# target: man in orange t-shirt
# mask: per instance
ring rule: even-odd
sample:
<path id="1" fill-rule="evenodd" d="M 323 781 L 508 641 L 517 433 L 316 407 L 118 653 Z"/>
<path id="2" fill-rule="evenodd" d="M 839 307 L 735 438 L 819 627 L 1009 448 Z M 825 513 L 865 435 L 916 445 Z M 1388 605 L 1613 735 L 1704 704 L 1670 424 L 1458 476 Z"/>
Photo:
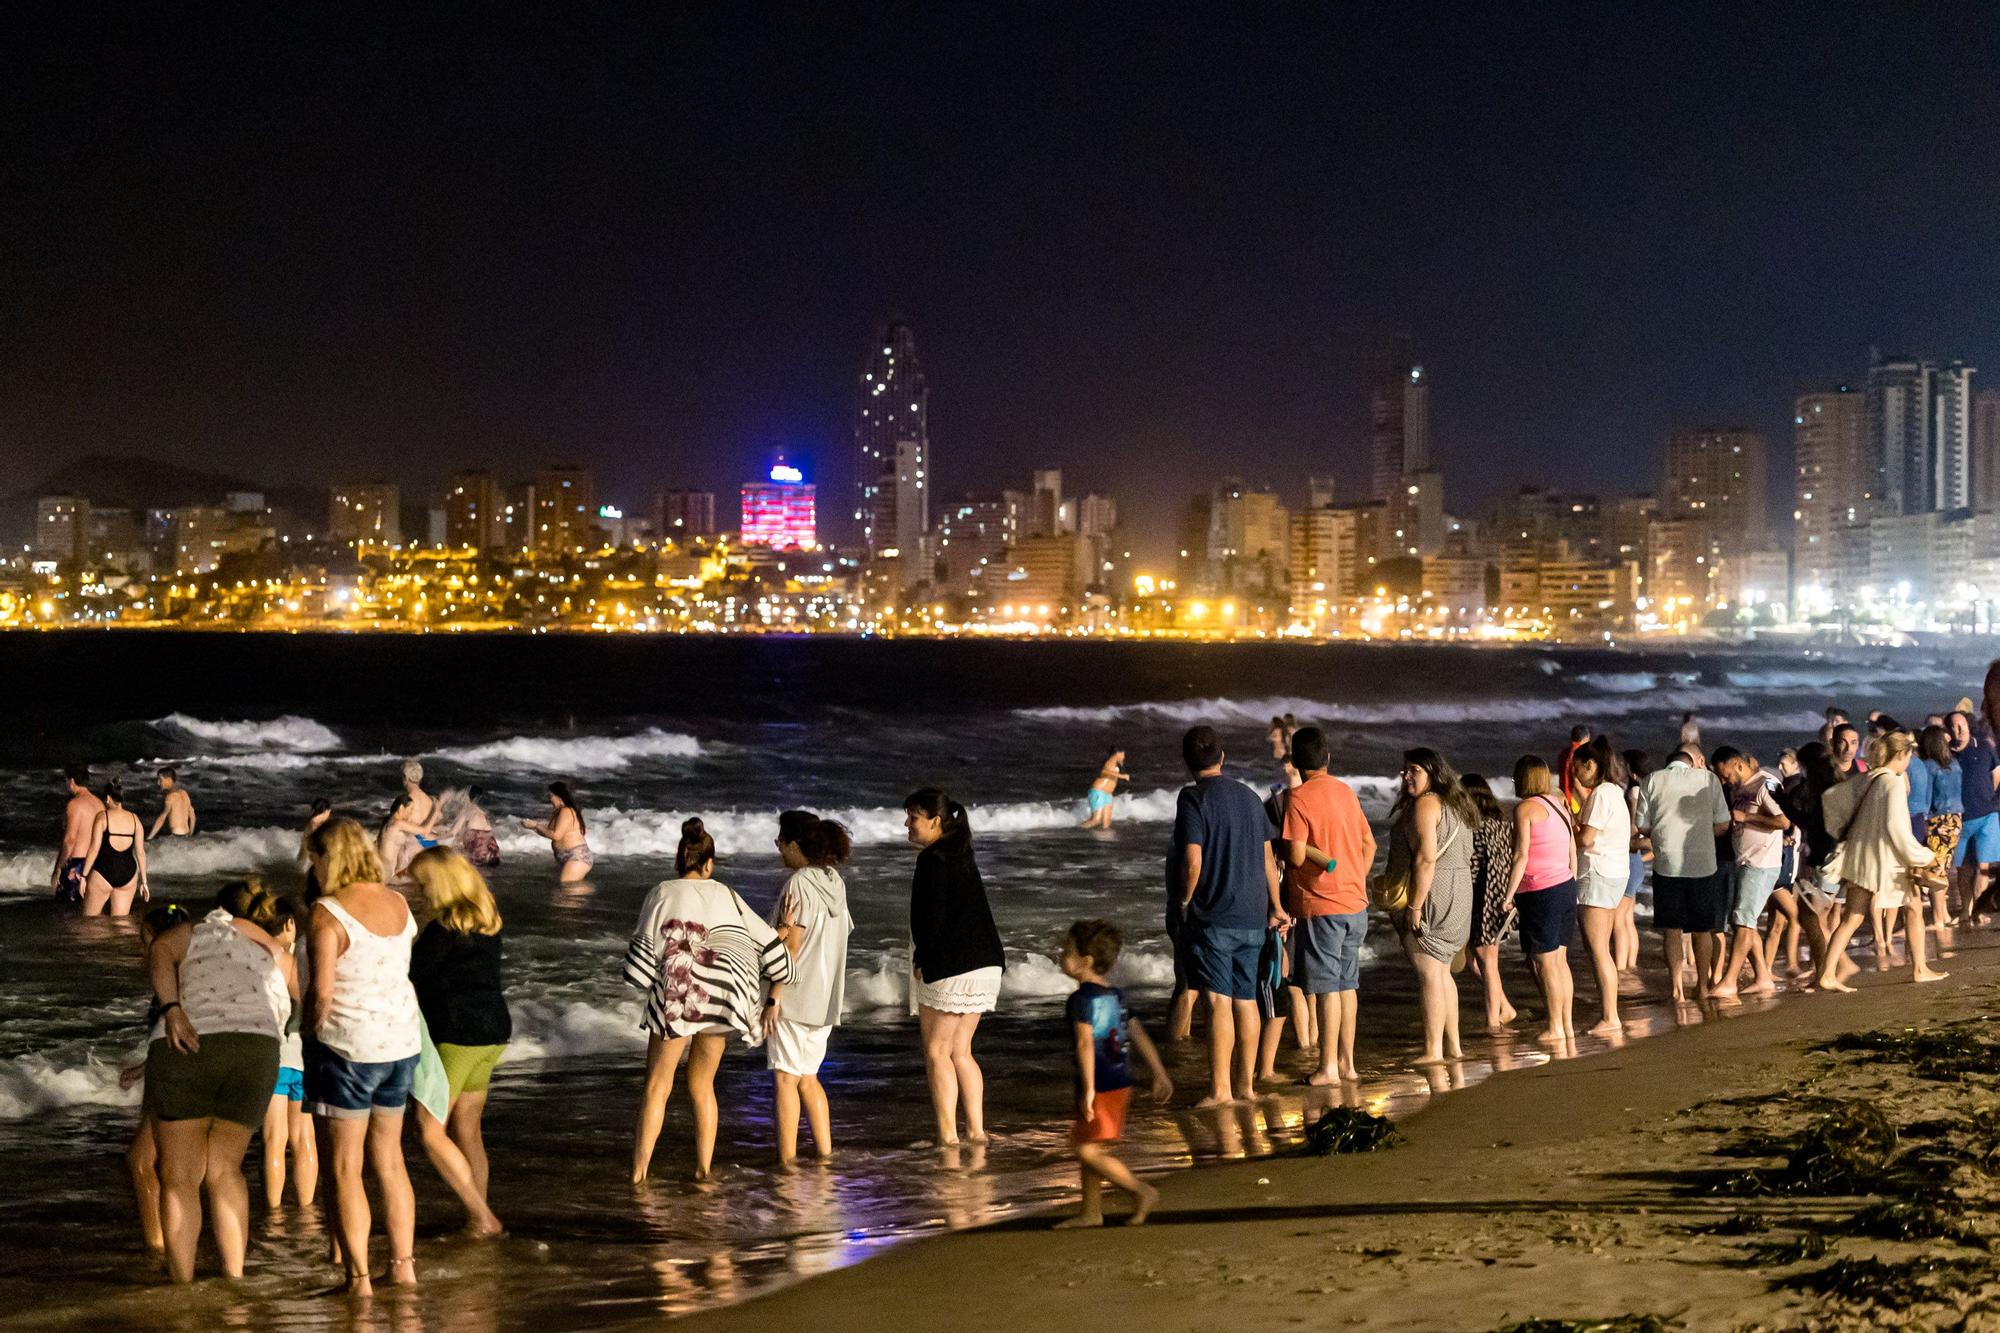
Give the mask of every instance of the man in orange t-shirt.
<path id="1" fill-rule="evenodd" d="M 1318 727 L 1305 727 L 1293 734 L 1292 761 L 1304 780 L 1292 792 L 1281 834 L 1289 848 L 1284 907 L 1294 917 L 1292 982 L 1316 1003 L 1319 1019 L 1321 1066 L 1307 1081 L 1321 1087 L 1358 1077 L 1354 1055 L 1361 945 L 1366 935 L 1368 916 L 1366 877 L 1376 852 L 1374 835 L 1351 787 L 1328 774 L 1329 758 L 1325 737 Z"/>

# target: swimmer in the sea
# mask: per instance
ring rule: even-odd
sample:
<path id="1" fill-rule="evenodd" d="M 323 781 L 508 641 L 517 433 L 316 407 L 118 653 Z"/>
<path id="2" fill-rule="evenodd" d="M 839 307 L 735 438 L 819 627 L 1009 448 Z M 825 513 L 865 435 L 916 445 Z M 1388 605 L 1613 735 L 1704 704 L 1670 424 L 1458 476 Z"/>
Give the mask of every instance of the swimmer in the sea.
<path id="1" fill-rule="evenodd" d="M 1109 830 L 1112 826 L 1115 792 L 1119 781 L 1130 782 L 1129 774 L 1122 770 L 1126 752 L 1120 748 L 1108 752 L 1087 794 L 1088 815 L 1079 827 Z"/>

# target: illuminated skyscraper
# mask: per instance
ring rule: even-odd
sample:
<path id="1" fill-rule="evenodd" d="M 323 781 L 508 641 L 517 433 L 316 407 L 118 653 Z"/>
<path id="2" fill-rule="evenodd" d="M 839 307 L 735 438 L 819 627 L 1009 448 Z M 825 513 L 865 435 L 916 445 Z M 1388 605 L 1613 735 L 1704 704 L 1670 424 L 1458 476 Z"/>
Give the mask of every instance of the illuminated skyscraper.
<path id="1" fill-rule="evenodd" d="M 1974 507 L 1980 511 L 1989 513 L 2000 511 L 2000 391 L 1980 390 L 1974 401 L 1974 422 L 1972 434 L 1972 467 L 1974 486 Z"/>
<path id="2" fill-rule="evenodd" d="M 328 537 L 335 545 L 366 545 L 397 546 L 401 543 L 400 514 L 400 488 L 392 483 L 373 483 L 333 486 L 329 492 Z"/>
<path id="3" fill-rule="evenodd" d="M 1883 358 L 1878 354 L 1871 363 L 1868 382 L 1869 432 L 1876 492 L 1882 499 L 1883 515 L 1913 514 L 1964 508 L 1973 504 L 1972 453 L 1973 369 L 1960 361 L 1943 365 L 1912 357 Z"/>
<path id="4" fill-rule="evenodd" d="M 1431 553 L 1442 541 L 1442 479 L 1431 469 L 1428 424 L 1428 379 L 1424 369 L 1415 359 L 1411 338 L 1399 334 L 1388 341 L 1371 393 L 1371 497 L 1388 503 L 1382 556 L 1396 557 Z"/>
<path id="5" fill-rule="evenodd" d="M 535 478 L 532 507 L 533 534 L 531 544 L 536 551 L 548 555 L 566 555 L 597 547 L 598 541 L 593 476 L 589 469 L 574 465 L 559 464 L 544 468 Z"/>
<path id="6" fill-rule="evenodd" d="M 1822 599 L 1841 589 L 1842 530 L 1866 524 L 1874 515 L 1874 470 L 1869 462 L 1867 397 L 1844 386 L 1833 391 L 1802 395 L 1795 402 L 1794 584 L 1800 595 Z"/>
<path id="7" fill-rule="evenodd" d="M 482 550 L 500 544 L 501 509 L 500 490 L 492 473 L 484 470 L 470 470 L 455 474 L 446 487 L 443 506 L 445 544 L 453 548 Z"/>
<path id="8" fill-rule="evenodd" d="M 815 489 L 798 467 L 788 464 L 781 455 L 769 470 L 767 480 L 744 483 L 740 491 L 741 516 L 740 539 L 745 546 L 764 546 L 780 550 L 795 549 L 810 550 L 816 547 Z"/>
<path id="9" fill-rule="evenodd" d="M 1660 501 L 1663 519 L 1707 520 L 1718 537 L 1731 552 L 1757 548 L 1769 530 L 1766 510 L 1768 451 L 1763 435 L 1738 428 L 1696 427 L 1672 432 L 1666 444 Z"/>
<path id="10" fill-rule="evenodd" d="M 890 324 L 876 340 L 858 383 L 855 425 L 857 499 L 855 513 L 864 552 L 873 560 L 894 556 L 901 562 L 903 587 L 919 581 L 925 574 L 925 549 L 928 530 L 931 461 L 927 429 L 928 389 L 908 325 Z"/>

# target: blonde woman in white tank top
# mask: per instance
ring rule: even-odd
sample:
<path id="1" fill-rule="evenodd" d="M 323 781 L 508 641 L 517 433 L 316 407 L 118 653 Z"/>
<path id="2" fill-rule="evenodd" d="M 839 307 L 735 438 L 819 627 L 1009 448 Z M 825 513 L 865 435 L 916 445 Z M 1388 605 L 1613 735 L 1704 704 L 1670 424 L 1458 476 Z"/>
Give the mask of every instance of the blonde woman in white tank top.
<path id="1" fill-rule="evenodd" d="M 326 892 L 315 904 L 309 928 L 310 980 L 306 1028 L 306 1099 L 321 1137 L 321 1160 L 331 1168 L 333 1189 L 325 1192 L 337 1258 L 344 1260 L 350 1292 L 366 1295 L 373 1290 L 367 1251 L 373 1215 L 363 1177 L 364 1160 L 376 1175 L 390 1247 L 389 1280 L 398 1285 L 415 1285 L 414 1196 L 401 1149 L 401 1125 L 422 1043 L 418 1004 L 409 977 L 410 950 L 417 930 L 407 901 L 382 883 L 382 869 L 372 841 L 354 820 L 334 817 L 308 835 L 305 847 L 316 879 Z"/>
<path id="2" fill-rule="evenodd" d="M 160 1035 L 150 1043 L 146 1067 L 146 1107 L 158 1143 L 163 1232 L 169 1273 L 176 1282 L 192 1281 L 206 1193 L 212 1230 L 225 1276 L 241 1277 L 248 1238 L 248 1188 L 240 1167 L 254 1129 L 261 1123 L 278 1067 L 279 1040 L 296 988 L 296 972 L 288 953 L 268 935 L 279 914 L 274 898 L 259 887 L 239 882 L 224 889 L 216 909 L 194 925 L 173 927 L 156 938 L 148 959 L 150 978 L 161 1010 Z"/>

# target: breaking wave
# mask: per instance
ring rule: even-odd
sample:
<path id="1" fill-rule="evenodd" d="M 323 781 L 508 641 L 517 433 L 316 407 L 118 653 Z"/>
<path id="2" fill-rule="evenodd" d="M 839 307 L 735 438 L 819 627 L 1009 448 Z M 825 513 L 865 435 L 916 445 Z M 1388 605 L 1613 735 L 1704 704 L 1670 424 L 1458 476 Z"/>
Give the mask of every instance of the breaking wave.
<path id="1" fill-rule="evenodd" d="M 300 754 L 332 751 L 341 748 L 342 740 L 335 732 L 313 719 L 296 715 L 286 715 L 267 721 L 216 721 L 197 718 L 181 713 L 174 713 L 154 721 L 152 725 L 163 731 L 208 745 L 243 751 L 267 750 Z"/>
<path id="2" fill-rule="evenodd" d="M 585 736 L 569 738 L 515 737 L 467 747 L 447 748 L 430 752 L 427 756 L 470 766 L 502 766 L 552 772 L 623 769 L 636 760 L 655 758 L 687 758 L 700 754 L 700 746 L 692 736 L 650 728 L 629 736 Z"/>

